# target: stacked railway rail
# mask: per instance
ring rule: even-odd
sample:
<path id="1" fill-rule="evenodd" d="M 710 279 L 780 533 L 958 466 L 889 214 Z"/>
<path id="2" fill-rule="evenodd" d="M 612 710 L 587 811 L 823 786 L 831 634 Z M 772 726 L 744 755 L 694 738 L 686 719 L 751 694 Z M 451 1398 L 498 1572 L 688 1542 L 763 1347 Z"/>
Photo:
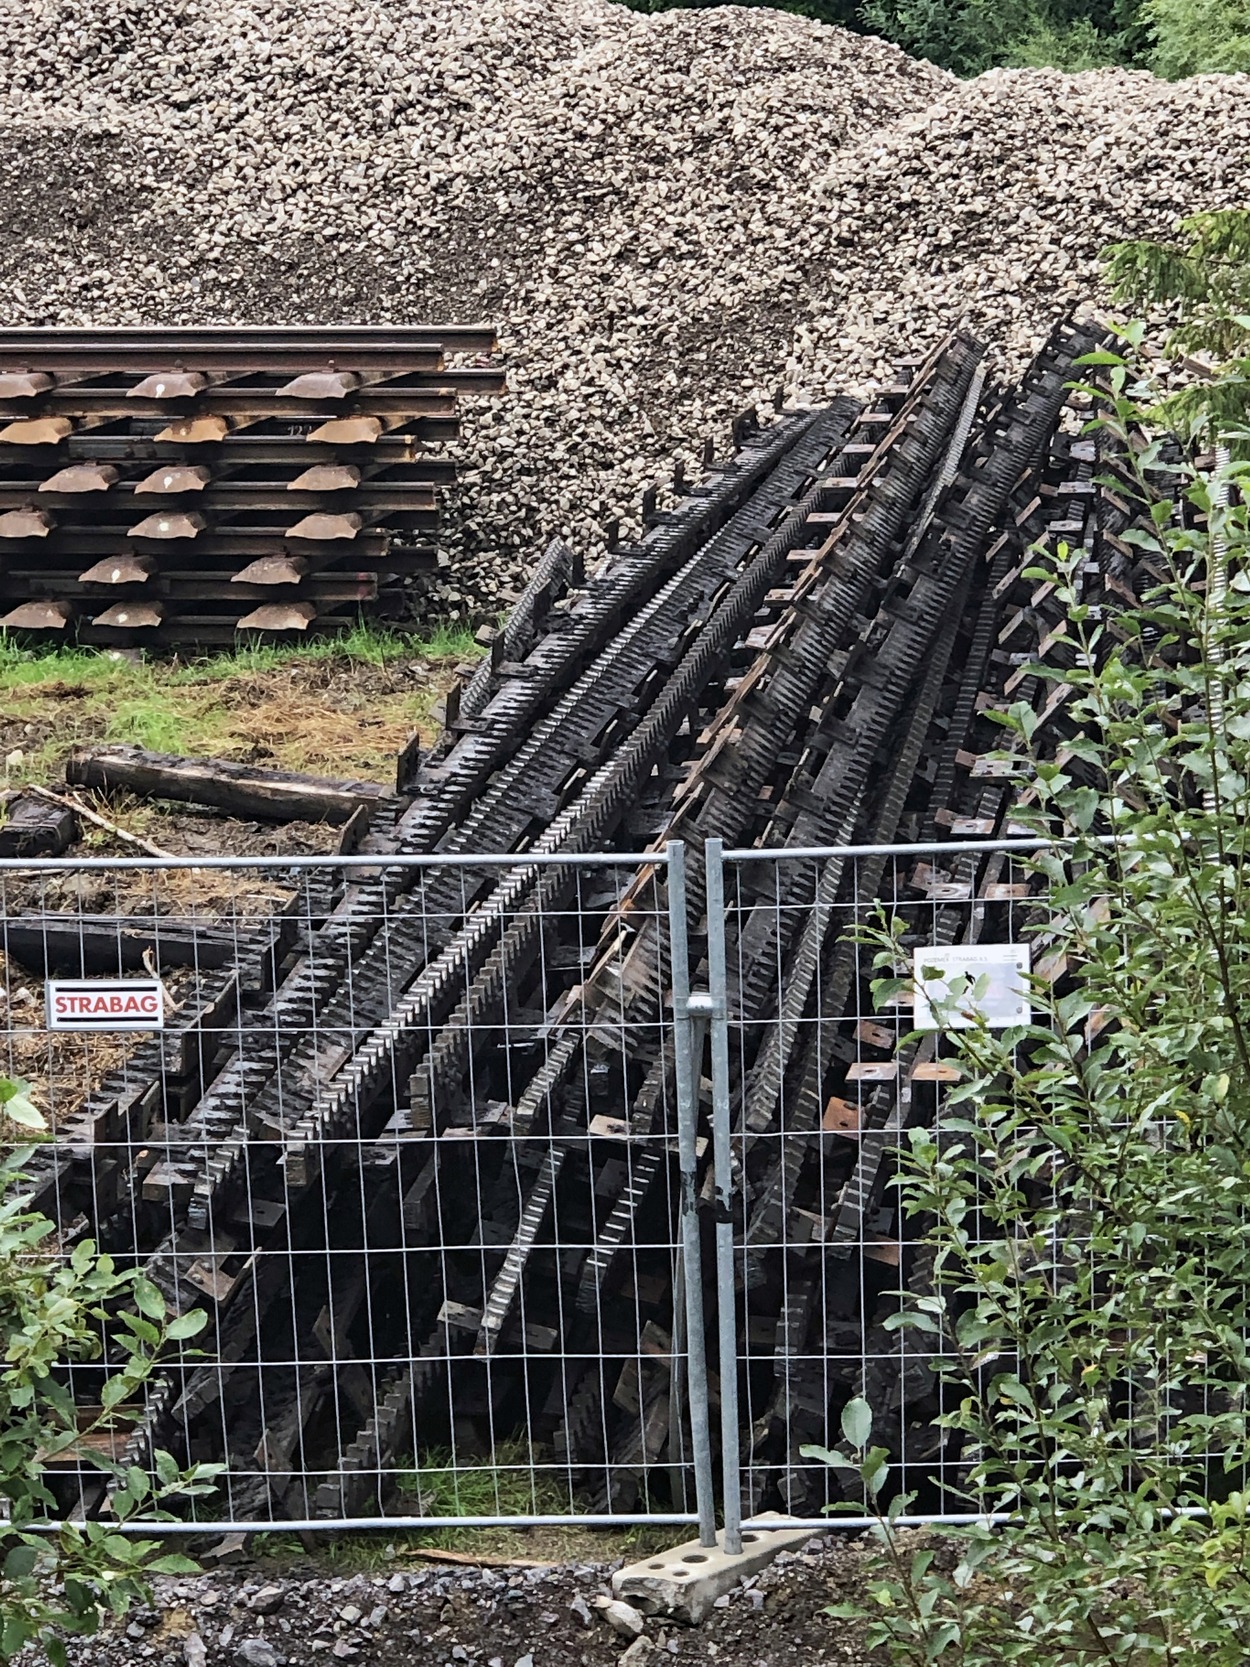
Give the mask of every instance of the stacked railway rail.
<path id="1" fill-rule="evenodd" d="M 489 362 L 496 345 L 491 329 L 448 326 L 313 329 L 0 330 L 0 626 L 37 642 L 73 640 L 112 647 L 213 646 L 261 637 L 280 641 L 348 629 L 362 616 L 401 619 L 439 565 L 439 498 L 455 470 L 437 446 L 458 436 L 460 395 L 501 392 L 504 374 Z"/>
<path id="2" fill-rule="evenodd" d="M 932 1115 L 946 1068 L 930 1044 L 902 1044 L 909 1023 L 871 1012 L 863 959 L 843 930 L 849 903 L 879 897 L 935 944 L 999 935 L 1031 895 L 1000 854 L 956 853 L 941 871 L 877 857 L 858 867 L 805 854 L 827 845 L 1009 836 L 1029 797 L 1027 774 L 1005 762 L 992 708 L 1026 700 L 1057 757 L 1066 737 L 1064 693 L 1029 668 L 1067 629 L 1056 589 L 1030 577 L 1034 545 L 1061 538 L 1085 550 L 1088 600 L 1111 613 L 1149 579 L 1126 532 L 1140 511 L 1071 383 L 1094 338 L 1065 324 L 1014 389 L 987 378 L 981 344 L 957 335 L 924 361 L 906 361 L 880 398 L 740 423 L 737 449 L 590 577 L 562 544 L 545 551 L 511 618 L 449 706 L 440 743 L 403 763 L 400 795 L 360 848 L 379 860 L 328 888 L 302 880 L 281 933 L 251 947 L 249 980 L 218 970 L 219 1024 L 186 1013 L 183 1075 L 172 1078 L 155 1043 L 88 1103 L 42 1169 L 41 1201 L 64 1226 L 142 1264 L 174 1309 L 208 1309 L 204 1359 L 184 1365 L 133 1432 L 137 1455 L 156 1445 L 228 1462 L 234 1518 L 343 1518 L 396 1507 L 422 1453 L 447 1447 L 486 1459 L 517 1438 L 587 1506 L 619 1512 L 656 1498 L 657 1477 L 680 1504 L 690 1460 L 676 1360 L 686 1318 L 674 1305 L 677 1187 L 668 915 L 663 865 L 634 857 L 683 839 L 698 899 L 705 839 L 797 855 L 738 866 L 726 913 L 733 1057 L 741 1388 L 749 1506 L 818 1511 L 832 1484 L 798 1449 L 829 1438 L 842 1403 L 865 1386 L 906 1462 L 924 1466 L 936 1455 L 933 1376 L 881 1329 L 894 1290 L 925 1275 L 886 1184 L 901 1130 Z M 707 930 L 693 902 L 689 936 L 696 962 Z"/>

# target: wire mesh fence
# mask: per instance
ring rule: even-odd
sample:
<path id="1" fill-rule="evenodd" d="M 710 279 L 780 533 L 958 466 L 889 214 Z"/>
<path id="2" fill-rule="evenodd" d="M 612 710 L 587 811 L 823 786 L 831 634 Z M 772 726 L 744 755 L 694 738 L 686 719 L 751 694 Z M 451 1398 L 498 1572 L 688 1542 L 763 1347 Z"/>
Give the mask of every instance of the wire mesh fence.
<path id="1" fill-rule="evenodd" d="M 778 1510 L 795 1519 L 820 1523 L 831 1505 L 861 1497 L 857 1480 L 802 1452 L 805 1447 L 844 1448 L 839 1418 L 849 1399 L 862 1397 L 873 1410 L 873 1441 L 892 1454 L 892 1490 L 916 1495 L 913 1511 L 926 1520 L 967 1513 L 966 1459 L 950 1448 L 938 1421 L 946 1409 L 939 1338 L 892 1325 L 905 1301 L 929 1291 L 931 1252 L 903 1211 L 896 1187 L 899 1148 L 912 1127 L 942 1129 L 951 1086 L 958 1080 L 943 993 L 958 987 L 960 970 L 977 979 L 982 1004 L 1000 1003 L 992 1022 L 1027 1022 L 1029 964 L 1046 975 L 1047 884 L 1018 842 L 994 846 L 964 841 L 944 846 L 834 849 L 799 853 L 734 852 L 709 854 L 710 973 L 714 998 L 727 1014 L 727 1036 L 716 1090 L 728 1132 L 718 1276 L 723 1299 L 732 1289 L 735 1323 L 722 1329 L 721 1378 L 738 1382 L 739 1416 L 724 1430 L 726 1514 Z M 903 988 L 884 1006 L 874 998 L 873 980 L 898 974 Z"/>
<path id="2" fill-rule="evenodd" d="M 55 1221 L 61 1255 L 87 1239 L 146 1274 L 172 1314 L 203 1309 L 209 1326 L 106 1431 L 95 1424 L 111 1356 L 72 1368 L 85 1436 L 61 1458 L 54 1489 L 66 1516 L 108 1510 L 108 1484 L 90 1448 L 148 1466 L 156 1449 L 228 1467 L 198 1518 L 248 1526 L 696 1522 L 708 1544 L 717 1494 L 727 1545 L 765 1511 L 817 1525 L 847 1484 L 802 1448 L 838 1445 L 841 1408 L 862 1396 L 921 1519 L 964 1514 L 965 1461 L 942 1432 L 941 1341 L 889 1323 L 931 1277 L 931 1253 L 892 1185 L 909 1129 L 942 1129 L 956 1072 L 942 980 L 970 966 L 1003 1023 L 1021 1017 L 1022 975 L 1061 976 L 1046 941 L 1049 893 L 1027 842 L 960 841 L 940 846 L 725 852 L 710 840 L 687 893 L 685 849 L 601 856 L 0 863 L 0 991 L 6 1023 L 0 1072 L 26 1081 L 51 1130 L 25 1162 L 32 1202 Z M 884 932 L 904 985 L 885 1007 L 871 990 Z"/>
<path id="3" fill-rule="evenodd" d="M 90 1462 L 89 1443 L 144 1464 L 158 1448 L 228 1467 L 199 1514 L 232 1524 L 520 1520 L 695 1520 L 687 1294 L 701 1300 L 697 1237 L 683 1231 L 678 1169 L 698 1160 L 692 1124 L 679 1118 L 666 852 L 640 858 L 342 860 L 5 864 L 0 876 L 4 1072 L 27 1082 L 52 1131 L 26 1161 L 27 1190 L 56 1225 L 62 1255 L 87 1238 L 152 1281 L 173 1313 L 204 1309 L 209 1327 L 172 1357 L 147 1399 L 61 1457 L 54 1489 L 66 1516 L 106 1509 L 107 1481 Z M 87 1426 L 109 1372 L 108 1353 L 70 1373 Z"/>

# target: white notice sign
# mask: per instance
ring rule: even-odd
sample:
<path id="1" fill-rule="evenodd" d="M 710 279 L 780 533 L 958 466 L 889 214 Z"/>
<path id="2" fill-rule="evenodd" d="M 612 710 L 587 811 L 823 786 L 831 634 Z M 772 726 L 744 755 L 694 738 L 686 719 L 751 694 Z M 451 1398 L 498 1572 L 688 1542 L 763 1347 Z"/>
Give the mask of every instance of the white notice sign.
<path id="1" fill-rule="evenodd" d="M 1031 966 L 1028 944 L 984 944 L 915 949 L 913 963 L 914 1026 L 918 1030 L 950 1030 L 972 1028 L 979 1022 L 990 1028 L 1003 1028 L 1030 1023 L 1032 1012 L 1026 978 Z"/>
<path id="2" fill-rule="evenodd" d="M 51 980 L 46 985 L 48 1028 L 54 1030 L 97 1031 L 149 1031 L 163 1028 L 164 1006 L 162 983 L 158 978 Z"/>

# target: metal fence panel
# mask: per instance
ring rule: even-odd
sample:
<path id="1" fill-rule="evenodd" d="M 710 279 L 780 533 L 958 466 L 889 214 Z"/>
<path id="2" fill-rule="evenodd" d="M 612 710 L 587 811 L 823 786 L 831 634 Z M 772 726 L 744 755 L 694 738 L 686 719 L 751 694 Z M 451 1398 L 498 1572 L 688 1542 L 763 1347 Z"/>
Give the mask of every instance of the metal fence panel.
<path id="1" fill-rule="evenodd" d="M 898 1490 L 916 1493 L 915 1520 L 968 1520 L 968 1506 L 951 1492 L 961 1470 L 935 1423 L 945 1407 L 938 1345 L 930 1335 L 885 1326 L 908 1292 L 924 1292 L 929 1259 L 892 1186 L 905 1129 L 921 1123 L 940 1129 L 952 1071 L 949 1042 L 937 1030 L 915 1041 L 912 1002 L 878 1011 L 871 992 L 873 951 L 853 934 L 870 923 L 902 920 L 908 949 L 1017 943 L 1046 918 L 1045 882 L 1026 862 L 1037 841 L 772 852 L 707 852 L 709 970 L 713 999 L 726 1016 L 719 1066 L 715 1049 L 712 1100 L 717 1124 L 718 1285 L 722 1316 L 720 1382 L 736 1386 L 741 1414 L 723 1425 L 726 1522 L 770 1509 L 813 1524 L 828 1520 L 826 1506 L 857 1497 L 855 1481 L 800 1452 L 808 1443 L 836 1449 L 846 1401 L 862 1395 L 874 1410 L 873 1440 L 891 1450 Z"/>
<path id="2" fill-rule="evenodd" d="M 230 1467 L 201 1514 L 234 1525 L 570 1520 L 696 1521 L 695 1448 L 702 1454 L 702 1529 L 711 1530 L 698 1233 L 694 1223 L 693 1061 L 675 1050 L 697 1030 L 684 1010 L 685 920 L 678 856 L 628 857 L 43 862 L 0 866 L 0 984 L 7 1023 L 0 1069 L 28 1081 L 54 1132 L 27 1163 L 34 1201 L 54 1219 L 64 1254 L 85 1237 L 149 1275 L 173 1311 L 204 1308 L 211 1324 L 103 1441 L 142 1464 L 156 1447 Z M 164 989 L 165 1027 L 147 1034 L 53 1030 L 45 1012 L 46 980 L 159 975 Z M 83 1451 L 69 1456 L 55 1485 L 66 1516 L 101 1509 L 105 1487 Z M 76 1367 L 73 1388 L 82 1407 L 99 1406 L 107 1364 Z M 666 876 L 675 865 L 675 928 Z"/>

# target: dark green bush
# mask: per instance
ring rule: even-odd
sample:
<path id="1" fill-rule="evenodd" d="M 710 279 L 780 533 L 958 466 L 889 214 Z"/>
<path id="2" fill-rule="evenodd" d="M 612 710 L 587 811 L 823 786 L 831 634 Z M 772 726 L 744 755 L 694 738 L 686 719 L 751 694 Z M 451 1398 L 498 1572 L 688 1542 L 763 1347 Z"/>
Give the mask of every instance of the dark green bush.
<path id="1" fill-rule="evenodd" d="M 774 7 L 884 38 L 961 76 L 975 75 L 996 65 L 1053 66 L 1072 72 L 1112 64 L 1151 68 L 1164 77 L 1178 78 L 1198 73 L 1250 71 L 1250 8 L 1245 0 L 773 0 Z M 636 11 L 657 12 L 681 6 L 710 7 L 724 0 L 623 0 Z M 736 4 L 755 5 L 763 0 L 733 0 Z"/>

